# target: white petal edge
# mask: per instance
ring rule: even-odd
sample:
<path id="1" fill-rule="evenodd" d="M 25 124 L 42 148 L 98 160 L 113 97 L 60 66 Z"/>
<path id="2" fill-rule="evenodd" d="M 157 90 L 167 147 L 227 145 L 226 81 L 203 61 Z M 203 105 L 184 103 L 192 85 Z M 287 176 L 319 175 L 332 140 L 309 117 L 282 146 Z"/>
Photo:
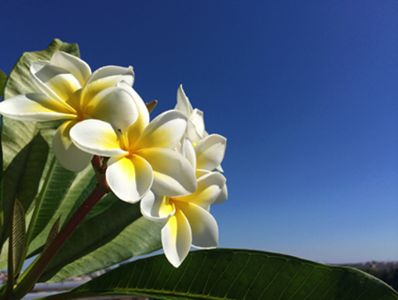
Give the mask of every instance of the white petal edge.
<path id="1" fill-rule="evenodd" d="M 101 120 L 111 124 L 115 129 L 123 129 L 128 127 L 136 121 L 138 117 L 138 111 L 135 103 L 129 93 L 124 90 L 124 89 L 116 87 L 112 87 L 101 91 L 92 99 L 86 109 L 86 111 L 92 118 Z"/>
<path id="2" fill-rule="evenodd" d="M 108 165 L 106 172 L 106 178 L 109 186 L 118 198 L 129 203 L 136 203 L 144 197 L 149 190 L 152 184 L 153 178 L 151 166 L 143 159 L 138 156 L 134 155 L 130 158 L 123 157 L 113 158 L 109 158 Z"/>
<path id="3" fill-rule="evenodd" d="M 73 55 L 58 50 L 54 52 L 54 53 L 50 61 L 51 64 L 64 69 L 68 71 L 76 77 L 79 81 L 82 87 L 91 74 L 91 69 L 88 64 L 79 58 Z"/>
<path id="4" fill-rule="evenodd" d="M 182 84 L 181 84 L 178 89 L 177 92 L 177 103 L 175 107 L 175 109 L 181 111 L 184 115 L 188 117 L 190 116 L 193 109 L 191 104 L 183 89 Z"/>
<path id="5" fill-rule="evenodd" d="M 136 154 L 142 157 L 152 166 L 154 178 L 153 184 L 151 189 L 156 194 L 171 197 L 181 196 L 193 193 L 196 189 L 196 182 L 195 173 L 191 165 L 186 158 L 185 158 L 180 154 L 172 150 L 159 148 L 150 148 L 137 151 Z"/>
<path id="6" fill-rule="evenodd" d="M 181 148 L 181 153 L 190 163 L 193 169 L 196 170 L 196 155 L 194 147 L 192 143 L 189 138 L 185 138 L 182 143 Z"/>
<path id="7" fill-rule="evenodd" d="M 92 158 L 92 155 L 85 152 L 79 149 L 74 145 L 70 139 L 69 134 L 70 129 L 75 122 L 69 121 L 62 124 L 57 130 L 53 138 L 53 150 L 56 157 L 59 163 L 65 168 L 71 171 L 75 172 L 79 172 L 85 169 L 89 165 Z"/>
<path id="8" fill-rule="evenodd" d="M 204 120 L 203 111 L 202 111 L 198 109 L 194 109 L 189 117 L 189 118 L 194 125 L 197 132 L 202 138 L 204 137 L 205 127 Z"/>
<path id="9" fill-rule="evenodd" d="M 211 171 L 220 165 L 224 157 L 226 146 L 226 138 L 220 135 L 216 134 L 211 134 L 202 140 L 195 146 L 195 150 L 197 159 L 197 169 L 203 169 Z"/>
<path id="10" fill-rule="evenodd" d="M 175 212 L 174 205 L 170 204 L 169 207 L 165 207 L 165 196 L 157 195 L 150 190 L 143 198 L 140 203 L 140 209 L 142 214 L 147 218 L 156 221 L 166 220 L 173 216 Z"/>
<path id="11" fill-rule="evenodd" d="M 46 95 L 42 94 L 32 94 L 20 95 L 16 96 L 3 101 L 0 104 L 0 113 L 4 116 L 8 117 L 12 119 L 24 121 L 44 121 L 64 119 L 73 119 L 77 116 L 72 113 L 67 113 L 59 112 L 63 107 L 57 102 L 50 98 Z"/>
<path id="12" fill-rule="evenodd" d="M 188 220 L 191 229 L 192 235 L 192 245 L 197 248 L 208 249 L 217 247 L 218 243 L 218 226 L 216 221 L 212 215 L 208 211 L 201 207 L 194 204 L 181 202 L 176 201 L 175 204 L 183 213 Z"/>
<path id="13" fill-rule="evenodd" d="M 118 135 L 114 128 L 108 123 L 98 120 L 91 119 L 80 122 L 74 126 L 71 130 L 70 135 L 73 142 L 77 147 L 86 152 L 96 155 L 107 157 L 119 157 L 128 154 L 128 152 L 121 149 L 120 148 L 118 139 Z"/>
<path id="14" fill-rule="evenodd" d="M 186 127 L 187 122 L 187 118 L 180 112 L 176 110 L 169 110 L 159 115 L 149 123 L 136 143 L 134 147 L 137 149 L 141 149 L 155 147 L 174 149 L 181 140 L 184 134 Z"/>
<path id="15" fill-rule="evenodd" d="M 189 252 L 192 240 L 192 236 L 190 226 L 188 221 L 184 215 L 180 210 L 177 210 L 175 214 L 163 225 L 161 232 L 161 236 L 163 248 L 165 253 L 166 257 L 169 261 L 174 267 L 178 268 L 183 261 L 186 257 Z"/>

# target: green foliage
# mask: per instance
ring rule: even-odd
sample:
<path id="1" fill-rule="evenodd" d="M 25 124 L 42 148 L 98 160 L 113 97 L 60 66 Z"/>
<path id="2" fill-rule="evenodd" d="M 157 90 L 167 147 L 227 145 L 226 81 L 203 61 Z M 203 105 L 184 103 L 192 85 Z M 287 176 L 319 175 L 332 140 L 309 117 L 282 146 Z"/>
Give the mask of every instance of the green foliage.
<path id="1" fill-rule="evenodd" d="M 358 270 L 350 268 L 324 265 L 290 256 L 260 251 L 223 249 L 191 252 L 181 266 L 177 269 L 172 266 L 163 255 L 143 259 L 124 265 L 105 274 L 69 292 L 45 299 L 71 299 L 112 295 L 141 295 L 164 299 L 221 299 L 225 300 L 242 299 L 318 300 L 339 299 L 381 300 L 398 299 L 398 294 L 383 282 Z"/>
<path id="2" fill-rule="evenodd" d="M 389 270 L 380 270 L 368 268 L 366 269 L 359 269 L 373 276 L 378 278 L 389 285 L 397 291 L 398 291 L 398 268 Z"/>
<path id="3" fill-rule="evenodd" d="M 0 72 L 0 97 L 4 96 L 3 95 L 3 91 L 4 87 L 7 77 L 3 71 L 1 69 Z"/>

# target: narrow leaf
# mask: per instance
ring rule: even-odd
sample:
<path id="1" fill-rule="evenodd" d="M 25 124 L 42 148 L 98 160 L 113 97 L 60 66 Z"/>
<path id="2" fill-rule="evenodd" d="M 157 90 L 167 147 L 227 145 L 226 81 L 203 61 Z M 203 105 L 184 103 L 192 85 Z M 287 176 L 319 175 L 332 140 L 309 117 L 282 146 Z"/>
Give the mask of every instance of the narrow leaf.
<path id="1" fill-rule="evenodd" d="M 361 271 L 347 267 L 331 266 L 321 264 L 286 255 L 260 251 L 237 249 L 218 249 L 214 250 L 198 251 L 191 252 L 181 266 L 177 269 L 172 266 L 163 255 L 146 258 L 124 265 L 86 283 L 68 293 L 60 294 L 44 298 L 57 300 L 117 295 L 139 295 L 165 299 L 194 299 L 231 300 L 250 299 L 263 300 L 267 299 L 292 300 L 329 300 L 334 299 L 355 300 L 389 300 L 398 299 L 398 294 L 390 287 L 379 280 Z"/>
<path id="2" fill-rule="evenodd" d="M 59 217 L 52 227 L 45 244 L 43 250 L 44 251 L 49 247 L 57 235 L 59 231 L 60 217 Z"/>
<path id="3" fill-rule="evenodd" d="M 0 71 L 0 97 L 4 96 L 3 95 L 4 88 L 7 77 L 3 71 L 1 69 Z"/>
<path id="4" fill-rule="evenodd" d="M 16 199 L 14 205 L 12 227 L 12 234 L 13 268 L 15 276 L 18 273 L 24 258 L 25 250 L 25 238 L 26 234 L 25 229 L 26 228 L 25 223 L 25 215 L 24 210 L 20 202 Z"/>

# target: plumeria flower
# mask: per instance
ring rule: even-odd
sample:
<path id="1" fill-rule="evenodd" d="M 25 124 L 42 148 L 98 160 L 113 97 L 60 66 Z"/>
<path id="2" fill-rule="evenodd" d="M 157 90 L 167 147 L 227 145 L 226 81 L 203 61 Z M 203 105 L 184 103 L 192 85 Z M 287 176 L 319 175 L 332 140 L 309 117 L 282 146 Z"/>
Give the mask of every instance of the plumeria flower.
<path id="1" fill-rule="evenodd" d="M 215 203 L 218 199 L 226 197 L 222 195 L 226 180 L 224 176 L 220 173 L 203 170 L 202 175 L 197 180 L 197 190 L 193 193 L 189 195 L 181 197 L 169 197 L 155 193 L 151 191 L 141 200 L 141 211 L 144 216 L 150 219 L 164 222 L 161 232 L 161 238 L 164 251 L 167 258 L 173 266 L 178 267 L 186 257 L 189 251 L 191 246 L 208 249 L 217 247 L 218 241 L 218 227 L 215 219 L 209 212 L 210 205 Z M 196 156 L 192 144 L 189 139 L 185 139 L 182 149 L 189 161 L 195 165 Z M 198 164 L 206 167 L 213 162 L 206 163 L 205 155 L 210 153 L 208 151 L 199 157 Z M 210 161 L 215 160 L 207 156 Z"/>
<path id="2" fill-rule="evenodd" d="M 71 141 L 69 134 L 72 127 L 81 121 L 90 118 L 98 119 L 108 122 L 116 128 L 123 128 L 129 126 L 136 121 L 138 114 L 136 106 L 130 95 L 123 89 L 115 86 L 122 79 L 132 86 L 134 79 L 134 73 L 131 67 L 127 68 L 112 66 L 107 66 L 99 69 L 92 73 L 89 65 L 79 58 L 61 51 L 56 51 L 50 61 L 44 61 L 34 62 L 29 69 L 34 82 L 41 93 L 33 93 L 15 96 L 0 103 L 0 112 L 3 116 L 22 121 L 37 121 L 66 120 L 57 130 L 53 139 L 53 150 L 60 164 L 70 170 L 77 172 L 83 170 L 90 162 L 92 155 L 84 152 L 77 148 Z"/>
<path id="3" fill-rule="evenodd" d="M 206 132 L 205 127 L 203 115 L 203 111 L 196 109 L 198 108 L 193 109 L 191 104 L 182 87 L 181 84 L 177 92 L 177 103 L 175 108 L 183 113 L 187 116 L 188 120 L 188 124 L 186 132 L 183 138 L 188 137 L 194 144 L 198 143 L 210 135 Z M 221 165 L 215 167 L 218 171 L 223 172 Z"/>
<path id="4" fill-rule="evenodd" d="M 106 179 L 111 190 L 122 200 L 133 203 L 138 201 L 152 188 L 156 193 L 169 196 L 181 196 L 193 193 L 196 189 L 195 173 L 189 161 L 180 154 L 173 150 L 185 132 L 187 120 L 181 112 L 173 110 L 162 113 L 149 123 L 149 114 L 144 103 L 137 93 L 126 82 L 122 82 L 117 84 L 131 95 L 135 102 L 138 110 L 138 118 L 134 124 L 126 128 L 116 129 L 109 124 L 99 120 L 86 120 L 74 126 L 70 134 L 73 141 L 77 147 L 89 153 L 106 157 L 110 157 L 106 171 Z"/>

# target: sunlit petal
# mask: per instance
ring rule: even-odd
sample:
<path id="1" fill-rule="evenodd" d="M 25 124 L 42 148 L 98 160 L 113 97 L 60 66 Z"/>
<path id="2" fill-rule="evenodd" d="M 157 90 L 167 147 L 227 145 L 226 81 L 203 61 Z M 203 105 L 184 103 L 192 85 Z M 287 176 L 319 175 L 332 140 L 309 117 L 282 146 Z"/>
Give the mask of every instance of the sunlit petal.
<path id="1" fill-rule="evenodd" d="M 185 195 L 193 193 L 196 189 L 196 180 L 193 168 L 188 161 L 180 154 L 172 150 L 159 148 L 149 148 L 137 151 L 136 154 L 142 157 L 152 166 L 154 178 L 152 189 L 155 194 L 171 197 Z"/>
<path id="2" fill-rule="evenodd" d="M 126 81 L 131 86 L 134 81 L 134 73 L 132 67 L 127 68 L 115 66 L 106 66 L 96 70 L 87 80 L 83 88 L 82 97 L 82 106 L 85 107 L 91 100 L 96 94 L 105 89 L 111 87 L 115 87 L 118 82 L 122 80 Z"/>
<path id="3" fill-rule="evenodd" d="M 197 160 L 197 169 L 213 170 L 220 165 L 224 157 L 226 146 L 226 139 L 221 136 L 216 134 L 212 134 L 200 141 L 195 147 L 196 154 Z"/>
<path id="4" fill-rule="evenodd" d="M 45 62 L 36 62 L 32 64 L 30 69 L 34 79 L 38 86 L 45 94 L 54 99 L 58 101 L 61 100 L 66 103 L 70 101 L 69 98 L 73 97 L 75 92 L 81 88 L 80 82 L 71 73 L 66 70 L 49 64 Z"/>
<path id="5" fill-rule="evenodd" d="M 192 240 L 191 229 L 189 223 L 187 219 L 181 211 L 177 209 L 175 213 L 167 222 L 163 227 L 161 231 L 162 243 L 165 254 L 167 258 L 172 265 L 177 268 L 182 262 L 185 258 L 189 252 Z"/>
<path id="6" fill-rule="evenodd" d="M 205 129 L 203 113 L 204 112 L 198 109 L 194 109 L 189 117 L 189 118 L 194 125 L 199 135 L 203 138 L 203 136 Z"/>
<path id="7" fill-rule="evenodd" d="M 133 124 L 138 119 L 138 113 L 136 105 L 128 92 L 121 88 L 116 87 L 112 87 L 104 90 L 95 95 L 86 108 L 85 113 L 95 119 L 98 119 L 109 123 L 117 129 L 123 129 Z"/>
<path id="8" fill-rule="evenodd" d="M 108 157 L 117 157 L 126 155 L 128 152 L 121 149 L 120 146 L 118 134 L 112 126 L 108 123 L 98 120 L 91 119 L 80 122 L 74 126 L 70 133 L 71 138 L 78 148 L 86 152 L 96 155 Z"/>
<path id="9" fill-rule="evenodd" d="M 194 147 L 192 143 L 189 139 L 190 138 L 185 138 L 182 143 L 181 148 L 181 152 L 184 157 L 189 161 L 193 169 L 196 170 L 196 155 Z"/>
<path id="10" fill-rule="evenodd" d="M 181 111 L 184 115 L 188 117 L 190 116 L 193 109 L 191 104 L 183 89 L 182 85 L 180 85 L 177 92 L 177 103 L 175 107 L 175 109 Z"/>
<path id="11" fill-rule="evenodd" d="M 63 167 L 67 169 L 75 172 L 79 172 L 86 168 L 89 165 L 92 158 L 92 155 L 82 151 L 75 146 L 72 142 L 69 135 L 71 128 L 77 123 L 74 121 L 67 121 L 62 124 L 57 130 L 53 138 L 53 150 L 56 157 L 59 162 Z"/>
<path id="12" fill-rule="evenodd" d="M 128 157 L 110 158 L 106 172 L 106 178 L 110 188 L 115 194 L 119 198 L 124 201 L 132 203 L 138 202 L 148 191 L 152 184 L 153 176 L 151 166 L 142 158 L 136 155 L 133 155 Z"/>
<path id="13" fill-rule="evenodd" d="M 195 192 L 189 195 L 182 197 L 178 197 L 177 200 L 183 202 L 192 203 L 202 207 L 208 210 L 209 206 L 217 199 L 221 192 L 226 180 L 222 174 L 218 173 L 210 173 L 200 177 L 197 181 L 197 188 Z"/>
<path id="14" fill-rule="evenodd" d="M 135 149 L 141 149 L 153 147 L 167 148 L 171 149 L 175 148 L 178 143 L 181 139 L 185 131 L 186 127 L 186 117 L 180 112 L 176 110 L 171 110 L 163 113 L 158 116 L 148 124 L 144 131 L 137 142 L 134 146 Z"/>
<path id="15" fill-rule="evenodd" d="M 144 197 L 140 202 L 140 206 L 141 212 L 146 218 L 151 219 L 156 221 L 161 220 L 166 220 L 172 216 L 175 212 L 174 204 L 170 202 L 168 197 L 156 195 L 150 190 Z"/>
<path id="16" fill-rule="evenodd" d="M 79 81 L 81 86 L 83 86 L 88 78 L 91 74 L 91 70 L 88 64 L 79 58 L 73 55 L 58 50 L 54 52 L 54 53 L 51 59 L 50 63 L 55 66 L 59 67 L 66 70 L 75 76 Z"/>
<path id="17" fill-rule="evenodd" d="M 25 95 L 19 95 L 1 102 L 0 105 L 0 113 L 4 116 L 9 117 L 13 119 L 25 121 L 43 121 L 63 119 L 73 119 L 77 116 L 71 112 L 68 107 L 54 100 L 43 94 L 27 94 Z"/>
<path id="18" fill-rule="evenodd" d="M 188 220 L 191 228 L 192 234 L 192 246 L 199 248 L 213 248 L 217 247 L 218 241 L 218 226 L 216 221 L 212 215 L 206 210 L 194 204 L 175 201 L 175 205 L 180 209 Z"/>
<path id="19" fill-rule="evenodd" d="M 136 141 L 142 133 L 149 122 L 149 115 L 148 110 L 144 102 L 135 90 L 125 81 L 122 81 L 117 84 L 117 87 L 123 88 L 125 90 L 129 93 L 136 105 L 138 112 L 138 118 L 133 125 L 128 128 L 129 141 Z"/>
<path id="20" fill-rule="evenodd" d="M 219 204 L 227 200 L 228 196 L 228 193 L 227 186 L 225 183 L 224 186 L 223 186 L 219 196 L 217 198 L 213 203 L 214 204 Z"/>
<path id="21" fill-rule="evenodd" d="M 191 141 L 195 143 L 199 143 L 202 139 L 202 136 L 199 134 L 191 120 L 188 119 L 187 124 L 186 135 Z"/>

